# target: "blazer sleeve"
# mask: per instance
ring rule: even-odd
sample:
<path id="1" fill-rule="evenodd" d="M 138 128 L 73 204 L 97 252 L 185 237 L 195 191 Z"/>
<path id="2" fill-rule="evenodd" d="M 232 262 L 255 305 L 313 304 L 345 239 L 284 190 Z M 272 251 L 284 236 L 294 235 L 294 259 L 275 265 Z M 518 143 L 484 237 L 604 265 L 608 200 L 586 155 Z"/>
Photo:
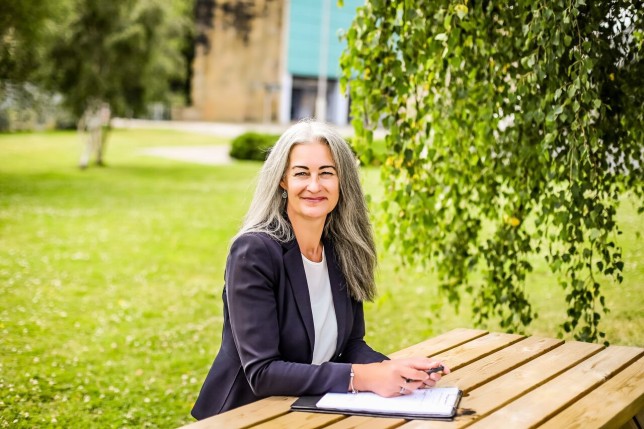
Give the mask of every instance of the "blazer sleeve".
<path id="1" fill-rule="evenodd" d="M 278 309 L 273 289 L 286 280 L 280 277 L 282 261 L 282 253 L 268 247 L 261 236 L 251 234 L 247 234 L 237 238 L 231 248 L 226 268 L 227 302 L 233 337 L 245 375 L 255 395 L 260 396 L 287 395 L 292 396 L 317 395 L 329 392 L 346 392 L 348 388 L 350 367 L 347 363 L 329 362 L 318 365 L 285 361 L 279 350 L 280 329 L 277 313 Z"/>
<path id="2" fill-rule="evenodd" d="M 364 340 L 365 330 L 365 326 L 363 306 L 362 302 L 357 302 L 352 300 L 354 311 L 353 310 L 354 318 L 352 331 L 349 337 L 340 357 L 342 362 L 353 363 L 370 363 L 379 362 L 390 359 L 388 357 L 372 349 Z"/>

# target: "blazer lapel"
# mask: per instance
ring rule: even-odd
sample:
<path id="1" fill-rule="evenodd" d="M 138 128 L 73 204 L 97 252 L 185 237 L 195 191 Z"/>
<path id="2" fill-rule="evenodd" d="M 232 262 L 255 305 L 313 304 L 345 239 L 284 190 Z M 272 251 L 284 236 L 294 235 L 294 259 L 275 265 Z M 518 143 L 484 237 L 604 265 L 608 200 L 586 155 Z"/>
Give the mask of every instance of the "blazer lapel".
<path id="1" fill-rule="evenodd" d="M 350 309 L 349 303 L 349 296 L 346 283 L 336 260 L 333 247 L 330 241 L 324 240 L 324 248 L 327 264 L 334 306 L 337 323 L 338 333 L 336 348 L 336 354 L 341 351 L 349 333 L 348 318 L 353 316 L 349 314 Z"/>
<path id="2" fill-rule="evenodd" d="M 286 271 L 300 315 L 304 323 L 309 341 L 312 360 L 315 337 L 314 326 L 309 291 L 300 250 L 295 240 L 286 244 L 287 249 L 284 255 L 284 263 Z"/>

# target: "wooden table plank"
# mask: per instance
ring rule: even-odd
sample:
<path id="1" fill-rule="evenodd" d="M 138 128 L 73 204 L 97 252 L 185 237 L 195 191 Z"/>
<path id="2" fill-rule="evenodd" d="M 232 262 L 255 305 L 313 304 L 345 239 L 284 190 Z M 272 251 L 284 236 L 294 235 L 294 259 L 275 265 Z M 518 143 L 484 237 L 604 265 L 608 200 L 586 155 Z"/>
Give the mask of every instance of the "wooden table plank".
<path id="1" fill-rule="evenodd" d="M 289 413 L 253 426 L 254 428 L 273 429 L 290 429 L 294 428 L 303 429 L 313 429 L 325 427 L 334 422 L 345 419 L 345 416 L 336 414 L 315 413 L 301 412 L 291 412 Z"/>
<path id="2" fill-rule="evenodd" d="M 622 426 L 618 429 L 641 429 L 641 427 L 636 423 L 635 419 L 631 420 L 630 420 L 627 422 Z"/>
<path id="3" fill-rule="evenodd" d="M 591 357 L 509 404 L 473 424 L 473 428 L 526 427 L 531 427 L 541 424 L 568 405 L 577 400 L 627 366 L 644 353 L 642 349 L 630 347 L 613 346 Z"/>
<path id="4" fill-rule="evenodd" d="M 497 352 L 487 356 L 457 370 L 443 377 L 437 385 L 440 387 L 447 386 L 457 386 L 466 393 L 521 365 L 526 362 L 535 358 L 565 343 L 564 341 L 555 339 L 538 337 L 530 337 L 513 344 Z"/>
<path id="5" fill-rule="evenodd" d="M 579 428 L 588 428 L 619 427 L 627 422 L 639 412 L 644 411 L 644 358 L 641 358 L 614 376 L 606 382 L 546 422 L 542 427 L 551 429 L 566 428 L 572 429 Z"/>
<path id="6" fill-rule="evenodd" d="M 352 416 L 326 427 L 329 429 L 390 429 L 399 427 L 407 421 L 403 419 L 385 418 L 377 418 L 358 416 Z"/>
<path id="7" fill-rule="evenodd" d="M 644 427 L 644 408 L 641 408 L 637 413 L 634 418 L 634 419 L 640 427 Z"/>
<path id="8" fill-rule="evenodd" d="M 466 329 L 459 328 L 450 331 L 420 343 L 390 354 L 389 357 L 394 358 L 403 358 L 419 356 L 429 357 L 465 343 L 474 339 L 488 334 L 488 331 L 473 329 Z"/>
<path id="9" fill-rule="evenodd" d="M 291 405 L 297 398 L 285 396 L 273 396 L 229 411 L 185 426 L 184 429 L 232 429 L 245 428 L 288 413 Z"/>
<path id="10" fill-rule="evenodd" d="M 500 333 L 492 333 L 477 338 L 441 353 L 436 354 L 433 358 L 445 362 L 450 369 L 454 370 L 464 366 L 506 347 L 525 338 L 521 335 Z"/>
<path id="11" fill-rule="evenodd" d="M 402 426 L 406 429 L 415 428 L 441 428 L 441 429 L 466 427 L 482 417 L 510 402 L 523 392 L 529 391 L 533 388 L 540 385 L 569 368 L 600 351 L 603 347 L 599 345 L 580 342 L 567 342 L 562 345 L 497 378 L 492 382 L 483 385 L 473 390 L 461 399 L 458 414 L 455 420 L 451 422 L 414 421 Z M 506 424 L 498 427 L 508 427 Z"/>

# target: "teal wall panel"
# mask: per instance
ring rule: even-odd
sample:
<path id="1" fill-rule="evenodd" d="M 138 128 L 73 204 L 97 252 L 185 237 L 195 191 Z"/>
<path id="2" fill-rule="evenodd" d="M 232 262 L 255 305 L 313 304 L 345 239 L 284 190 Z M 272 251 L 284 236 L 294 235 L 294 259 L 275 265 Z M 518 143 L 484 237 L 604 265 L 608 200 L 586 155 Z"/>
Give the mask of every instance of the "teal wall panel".
<path id="1" fill-rule="evenodd" d="M 344 7 L 338 7 L 337 0 L 291 0 L 289 14 L 288 55 L 287 69 L 291 75 L 315 77 L 319 75 L 319 63 L 321 39 L 321 24 L 323 13 L 323 1 L 329 1 L 330 13 L 328 37 L 327 77 L 337 79 L 340 73 L 339 58 L 346 44 L 345 40 L 341 41 L 339 35 L 342 30 L 347 31 L 356 13 L 356 9 L 364 4 L 364 0 L 344 0 Z"/>

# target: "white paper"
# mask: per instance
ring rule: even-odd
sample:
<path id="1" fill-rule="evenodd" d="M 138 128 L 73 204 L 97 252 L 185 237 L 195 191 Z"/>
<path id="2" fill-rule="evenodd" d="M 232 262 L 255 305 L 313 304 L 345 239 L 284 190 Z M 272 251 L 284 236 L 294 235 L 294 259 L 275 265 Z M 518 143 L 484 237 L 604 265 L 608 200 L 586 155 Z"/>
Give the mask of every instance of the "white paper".
<path id="1" fill-rule="evenodd" d="M 433 416 L 450 416 L 459 396 L 459 389 L 455 387 L 418 389 L 407 395 L 389 398 L 385 398 L 371 392 L 360 392 L 356 394 L 348 393 L 327 393 L 315 404 L 319 408 L 326 409 L 369 412 L 387 414 L 413 414 Z"/>

